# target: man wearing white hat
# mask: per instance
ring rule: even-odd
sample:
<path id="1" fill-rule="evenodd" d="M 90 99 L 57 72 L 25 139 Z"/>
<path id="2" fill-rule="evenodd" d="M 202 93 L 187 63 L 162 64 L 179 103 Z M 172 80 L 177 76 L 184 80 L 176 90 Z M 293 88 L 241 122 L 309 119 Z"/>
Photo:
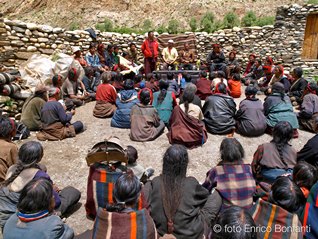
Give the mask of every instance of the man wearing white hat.
<path id="1" fill-rule="evenodd" d="M 164 48 L 162 52 L 163 59 L 164 61 L 164 66 L 166 70 L 169 67 L 171 67 L 171 69 L 175 69 L 175 65 L 174 65 L 178 57 L 178 53 L 175 47 L 173 47 L 174 45 L 174 41 L 170 39 L 168 42 L 168 47 Z"/>

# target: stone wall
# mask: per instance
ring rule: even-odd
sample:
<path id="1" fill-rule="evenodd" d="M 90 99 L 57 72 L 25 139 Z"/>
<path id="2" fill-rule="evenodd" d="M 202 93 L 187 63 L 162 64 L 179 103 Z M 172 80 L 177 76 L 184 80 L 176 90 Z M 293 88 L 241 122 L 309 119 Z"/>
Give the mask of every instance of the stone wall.
<path id="1" fill-rule="evenodd" d="M 240 28 L 236 27 L 232 29 L 221 30 L 210 34 L 203 32 L 199 32 L 195 33 L 197 37 L 197 48 L 199 59 L 204 60 L 211 49 L 211 43 L 219 42 L 223 47 L 226 54 L 234 48 L 237 52 L 237 57 L 245 63 L 250 53 L 255 53 L 262 58 L 268 55 L 272 56 L 277 63 L 283 63 L 287 70 L 295 66 L 302 66 L 314 74 L 318 74 L 318 60 L 313 62 L 304 62 L 301 57 L 307 15 L 311 13 L 318 13 L 318 5 L 307 5 L 301 6 L 294 4 L 295 5 L 283 6 L 277 9 L 277 13 L 275 26 Z M 70 31 L 60 28 L 54 28 L 44 25 L 38 25 L 31 23 L 26 23 L 16 20 L 3 19 L 0 15 L 0 50 L 1 52 L 0 61 L 3 65 L 16 67 L 35 53 L 41 53 L 50 55 L 57 49 L 70 54 L 72 46 L 80 46 L 84 50 L 88 50 L 89 44 L 93 41 L 88 32 L 82 30 Z M 130 42 L 135 42 L 139 49 L 145 37 L 145 35 L 109 33 L 101 33 L 97 31 L 98 39 L 106 43 L 118 44 L 123 52 Z"/>

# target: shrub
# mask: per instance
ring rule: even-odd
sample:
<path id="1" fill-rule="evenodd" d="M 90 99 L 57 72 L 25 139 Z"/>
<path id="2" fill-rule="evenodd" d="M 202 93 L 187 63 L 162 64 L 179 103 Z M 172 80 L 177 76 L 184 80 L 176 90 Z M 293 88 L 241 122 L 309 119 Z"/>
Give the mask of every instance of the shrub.
<path id="1" fill-rule="evenodd" d="M 214 27 L 213 26 L 214 20 L 215 18 L 213 13 L 211 12 L 207 12 L 201 19 L 201 28 L 202 30 L 207 32 L 210 33 L 212 32 Z"/>
<path id="2" fill-rule="evenodd" d="M 167 31 L 166 27 L 162 24 L 162 25 L 159 26 L 157 30 L 158 33 L 161 34 Z"/>
<path id="3" fill-rule="evenodd" d="M 224 16 L 223 23 L 223 28 L 229 29 L 230 28 L 234 28 L 232 27 L 238 26 L 240 25 L 240 21 L 238 15 L 232 11 L 230 12 L 229 12 Z"/>
<path id="4" fill-rule="evenodd" d="M 97 26 L 95 26 L 97 30 L 100 30 L 102 32 L 109 32 L 113 31 L 113 23 L 110 19 L 106 18 L 105 19 L 103 23 L 99 23 L 95 25 Z"/>
<path id="5" fill-rule="evenodd" d="M 153 23 L 150 19 L 146 19 L 143 23 L 142 30 L 144 32 L 148 32 L 153 29 Z"/>
<path id="6" fill-rule="evenodd" d="M 141 33 L 140 30 L 128 27 L 124 27 L 126 26 L 122 27 L 117 27 L 113 29 L 114 31 L 115 32 L 123 34 L 139 33 Z"/>
<path id="7" fill-rule="evenodd" d="M 223 28 L 223 24 L 222 21 L 218 20 L 216 20 L 213 24 L 212 28 L 212 32 L 214 32 Z"/>
<path id="8" fill-rule="evenodd" d="M 248 11 L 244 16 L 241 21 L 241 25 L 247 27 L 249 27 L 255 25 L 255 24 L 257 20 L 257 18 L 254 12 L 252 11 Z"/>
<path id="9" fill-rule="evenodd" d="M 192 32 L 195 32 L 197 29 L 197 19 L 196 21 L 195 17 L 192 17 L 190 20 L 189 25 L 191 29 Z"/>
<path id="10" fill-rule="evenodd" d="M 168 33 L 173 34 L 177 34 L 179 31 L 179 24 L 178 20 L 174 19 L 170 20 L 168 23 L 168 28 L 167 26 Z"/>
<path id="11" fill-rule="evenodd" d="M 317 5 L 318 4 L 318 0 L 308 0 L 309 1 L 306 3 L 311 4 Z"/>
<path id="12" fill-rule="evenodd" d="M 79 23 L 76 21 L 75 21 L 71 22 L 71 24 L 69 26 L 69 30 L 72 31 L 79 29 L 80 27 Z"/>
<path id="13" fill-rule="evenodd" d="M 259 17 L 256 22 L 255 25 L 260 26 L 270 25 L 274 25 L 275 19 L 275 17 L 273 16 L 266 16 L 262 17 Z"/>

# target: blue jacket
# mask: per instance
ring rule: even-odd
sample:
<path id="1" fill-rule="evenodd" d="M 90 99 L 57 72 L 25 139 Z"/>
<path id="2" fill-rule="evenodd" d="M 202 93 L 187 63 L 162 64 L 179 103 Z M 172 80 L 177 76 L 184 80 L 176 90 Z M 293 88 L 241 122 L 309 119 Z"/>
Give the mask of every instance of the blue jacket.
<path id="1" fill-rule="evenodd" d="M 124 90 L 119 93 L 118 92 L 118 96 L 116 100 L 116 104 L 117 108 L 111 120 L 111 125 L 112 127 L 123 128 L 130 128 L 130 113 L 133 106 L 139 102 L 137 95 L 137 92 L 134 90 Z"/>

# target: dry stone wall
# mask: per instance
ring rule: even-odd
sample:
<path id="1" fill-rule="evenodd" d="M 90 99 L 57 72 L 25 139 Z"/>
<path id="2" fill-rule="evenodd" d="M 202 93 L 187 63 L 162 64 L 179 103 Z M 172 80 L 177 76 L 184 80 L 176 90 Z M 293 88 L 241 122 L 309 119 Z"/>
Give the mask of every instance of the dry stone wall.
<path id="1" fill-rule="evenodd" d="M 226 29 L 209 34 L 205 32 L 196 32 L 197 42 L 197 52 L 201 60 L 204 60 L 211 49 L 211 43 L 221 43 L 226 54 L 233 49 L 237 51 L 237 57 L 242 60 L 242 64 L 245 64 L 250 53 L 254 53 L 260 57 L 271 56 L 279 63 L 283 64 L 287 70 L 296 66 L 302 66 L 313 74 L 317 75 L 318 69 L 318 61 L 305 62 L 301 58 L 307 16 L 311 13 L 318 13 L 318 5 L 306 5 L 302 6 L 294 4 L 294 5 L 283 6 L 277 9 L 276 21 L 274 26 L 255 27 Z M 30 23 L 25 23 L 18 20 L 9 20 L 0 15 L 0 61 L 3 65 L 16 67 L 26 60 L 34 53 L 40 53 L 50 55 L 57 49 L 70 54 L 72 46 L 80 46 L 85 52 L 93 40 L 87 31 L 82 30 L 68 31 L 64 29 Z M 135 42 L 139 48 L 145 38 L 145 35 L 129 34 L 122 34 L 106 32 L 101 33 L 97 31 L 98 39 L 107 44 L 110 43 L 118 45 L 123 52 L 128 46 L 130 42 Z"/>

